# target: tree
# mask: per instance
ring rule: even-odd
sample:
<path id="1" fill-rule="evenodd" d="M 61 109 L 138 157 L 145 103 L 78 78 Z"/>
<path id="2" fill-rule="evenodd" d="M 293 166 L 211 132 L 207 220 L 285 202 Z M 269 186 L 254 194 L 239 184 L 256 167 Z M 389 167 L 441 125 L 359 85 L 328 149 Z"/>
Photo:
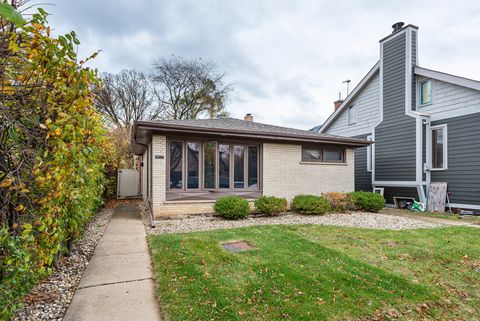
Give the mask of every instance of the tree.
<path id="1" fill-rule="evenodd" d="M 102 78 L 103 86 L 96 89 L 96 94 L 95 105 L 96 109 L 102 113 L 108 127 L 115 127 L 118 129 L 125 129 L 129 134 L 131 125 L 137 120 L 154 119 L 159 116 L 159 112 L 152 102 L 154 98 L 150 83 L 144 73 L 134 70 L 123 70 L 117 74 L 103 73 Z"/>
<path id="2" fill-rule="evenodd" d="M 150 77 L 154 86 L 154 92 L 158 105 L 159 117 L 166 119 L 195 119 L 203 116 L 213 118 L 220 114 L 224 114 L 225 107 L 225 103 L 232 88 L 230 84 L 225 84 L 223 79 L 225 74 L 217 72 L 215 64 L 208 62 L 204 62 L 200 59 L 189 60 L 177 57 L 172 57 L 169 59 L 162 59 L 154 62 Z"/>

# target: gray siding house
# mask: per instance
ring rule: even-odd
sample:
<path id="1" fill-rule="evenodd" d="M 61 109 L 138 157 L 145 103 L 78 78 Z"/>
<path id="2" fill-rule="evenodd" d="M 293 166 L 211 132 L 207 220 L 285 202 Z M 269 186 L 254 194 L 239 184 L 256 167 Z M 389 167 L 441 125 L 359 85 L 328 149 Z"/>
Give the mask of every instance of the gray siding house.
<path id="1" fill-rule="evenodd" d="M 374 187 L 383 188 L 388 203 L 393 204 L 393 196 L 412 197 L 424 202 L 428 185 L 432 182 L 447 182 L 452 207 L 461 208 L 480 209 L 480 82 L 420 67 L 418 63 L 418 27 L 397 22 L 393 27 L 393 33 L 380 40 L 380 59 L 344 101 L 336 102 L 337 108 L 324 124 L 316 128 L 317 132 L 372 140 L 375 144 L 355 150 L 355 189 L 371 191 Z"/>

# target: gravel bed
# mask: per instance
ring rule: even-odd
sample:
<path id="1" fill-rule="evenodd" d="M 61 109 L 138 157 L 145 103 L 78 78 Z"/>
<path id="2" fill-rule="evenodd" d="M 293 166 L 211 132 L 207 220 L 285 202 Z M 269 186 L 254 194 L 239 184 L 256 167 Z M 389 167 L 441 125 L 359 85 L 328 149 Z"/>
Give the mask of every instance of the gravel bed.
<path id="1" fill-rule="evenodd" d="M 379 229 L 400 230 L 405 229 L 431 228 L 443 226 L 442 224 L 423 221 L 410 218 L 375 213 L 361 212 L 353 212 L 349 213 L 329 214 L 322 216 L 310 216 L 288 213 L 276 217 L 258 216 L 254 215 L 246 219 L 233 221 L 224 219 L 211 215 L 192 215 L 179 219 L 168 219 L 156 220 L 154 229 L 145 223 L 147 234 L 189 233 L 188 232 L 202 231 L 260 225 L 274 225 L 283 224 L 287 225 L 298 224 L 306 224 L 329 225 L 366 228 Z M 144 213 L 144 222 L 146 223 L 145 212 Z"/>
<path id="2" fill-rule="evenodd" d="M 114 208 L 108 207 L 99 212 L 87 226 L 81 239 L 77 241 L 68 257 L 62 257 L 56 265 L 53 273 L 43 280 L 26 295 L 23 308 L 17 311 L 14 320 L 19 320 L 23 321 L 32 320 L 62 320 L 65 313 L 73 297 L 78 284 L 85 270 L 97 244 L 104 232 L 113 214 Z"/>

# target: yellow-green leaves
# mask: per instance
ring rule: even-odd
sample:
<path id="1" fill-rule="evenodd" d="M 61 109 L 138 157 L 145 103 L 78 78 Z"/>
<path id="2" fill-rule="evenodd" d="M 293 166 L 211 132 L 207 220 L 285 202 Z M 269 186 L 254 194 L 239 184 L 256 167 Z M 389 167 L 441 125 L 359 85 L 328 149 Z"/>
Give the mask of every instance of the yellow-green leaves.
<path id="1" fill-rule="evenodd" d="M 0 16 L 1 18 L 11 22 L 18 26 L 20 26 L 24 25 L 25 21 L 22 16 L 14 7 L 7 3 L 0 3 Z"/>

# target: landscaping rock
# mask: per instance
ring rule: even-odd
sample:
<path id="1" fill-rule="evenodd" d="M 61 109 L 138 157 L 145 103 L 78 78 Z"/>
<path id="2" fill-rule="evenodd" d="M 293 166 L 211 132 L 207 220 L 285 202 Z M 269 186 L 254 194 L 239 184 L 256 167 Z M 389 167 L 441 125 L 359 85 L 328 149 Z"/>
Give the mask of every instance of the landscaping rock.
<path id="1" fill-rule="evenodd" d="M 283 224 L 287 225 L 298 224 L 306 224 L 329 225 L 366 228 L 379 229 L 400 230 L 405 229 L 431 228 L 443 226 L 442 224 L 418 220 L 410 218 L 394 216 L 376 213 L 360 212 L 353 212 L 349 213 L 336 213 L 319 216 L 311 215 L 307 216 L 293 213 L 287 213 L 277 217 L 257 216 L 252 216 L 245 219 L 232 221 L 223 219 L 212 215 L 192 215 L 185 218 L 177 219 L 154 220 L 154 228 L 145 223 L 147 234 L 189 233 L 188 232 L 202 231 L 260 225 L 276 225 Z M 144 208 L 144 222 L 146 223 L 146 213 Z"/>
<path id="2" fill-rule="evenodd" d="M 25 296 L 23 308 L 17 311 L 14 320 L 24 321 L 31 320 L 62 320 L 63 317 L 72 299 L 78 284 L 86 268 L 96 246 L 103 234 L 113 213 L 113 208 L 109 207 L 104 209 L 97 214 L 87 226 L 82 237 L 77 241 L 69 255 L 61 258 L 57 263 L 52 274 L 43 280 Z"/>

